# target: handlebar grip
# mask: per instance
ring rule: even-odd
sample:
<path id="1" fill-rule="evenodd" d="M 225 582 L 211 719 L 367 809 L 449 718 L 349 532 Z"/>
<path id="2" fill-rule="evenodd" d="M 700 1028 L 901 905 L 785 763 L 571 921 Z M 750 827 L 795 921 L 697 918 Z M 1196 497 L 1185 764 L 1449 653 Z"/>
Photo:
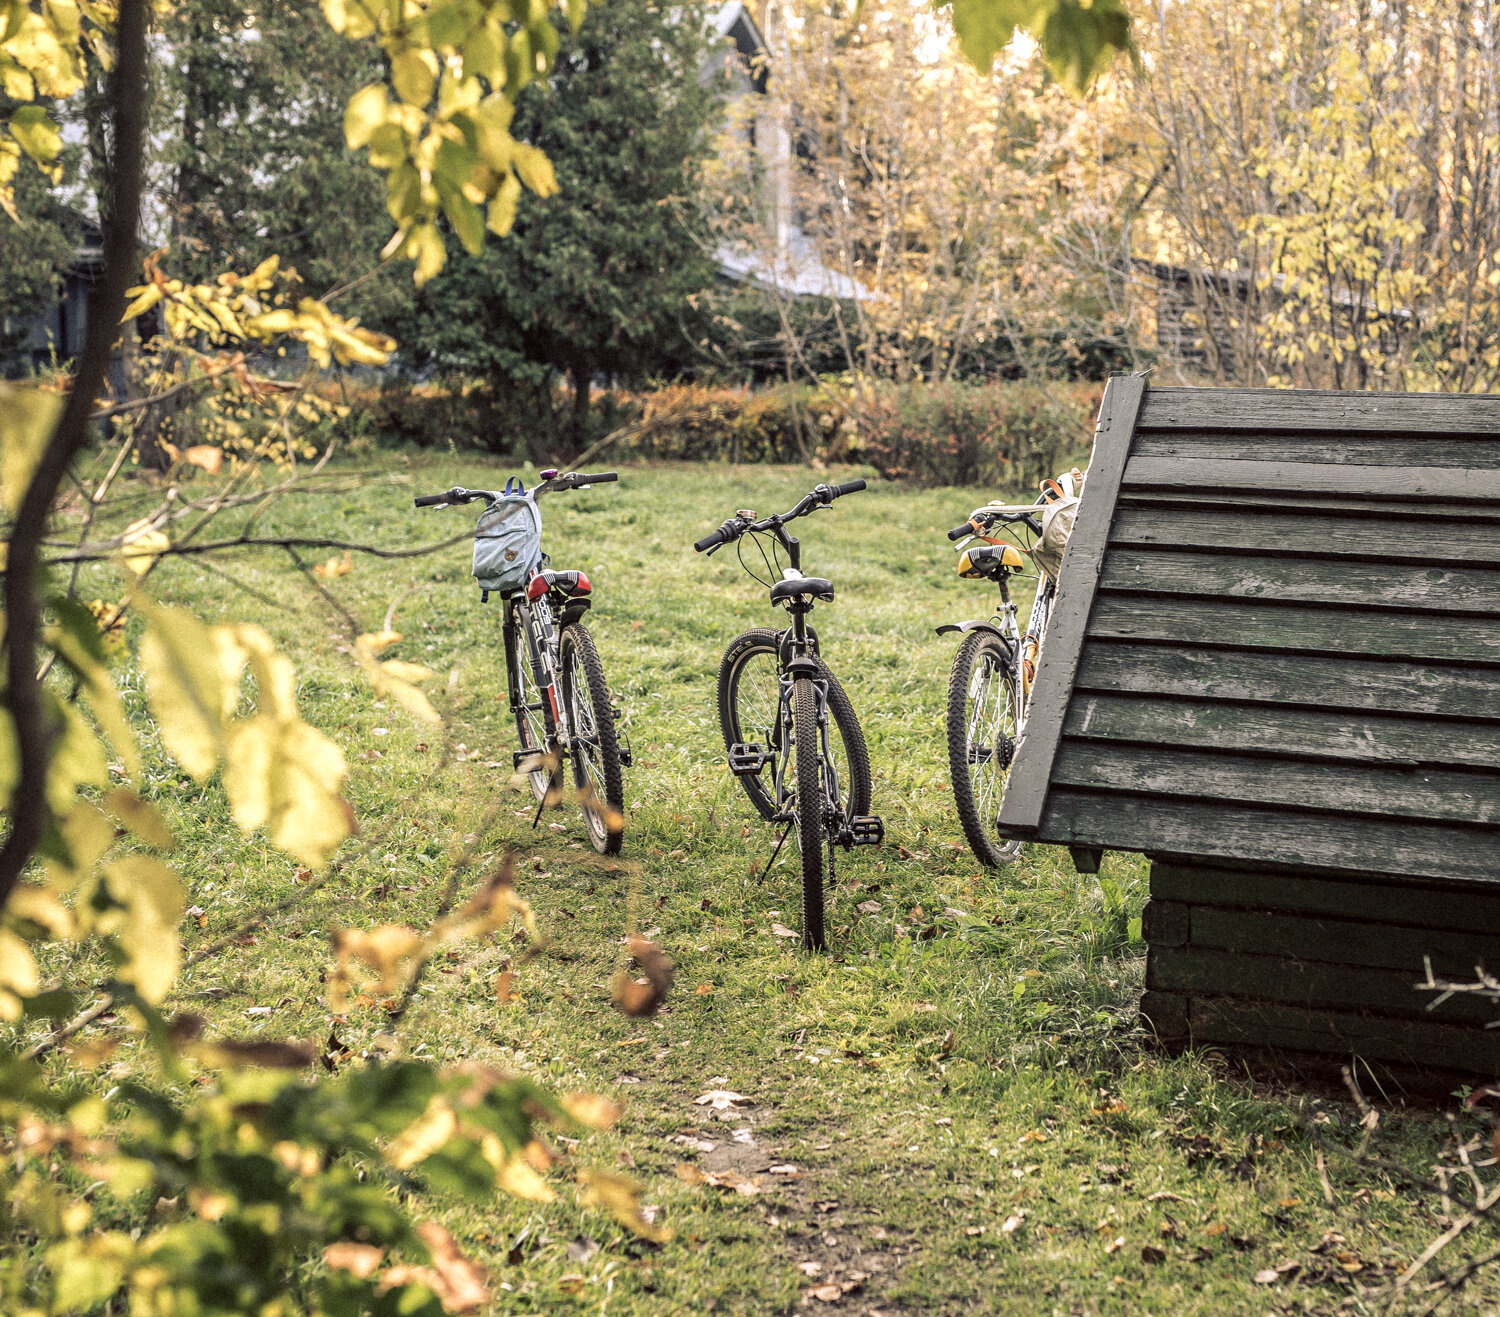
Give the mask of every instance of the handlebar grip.
<path id="1" fill-rule="evenodd" d="M 956 541 L 966 535 L 970 535 L 976 533 L 972 521 L 966 521 L 965 523 L 947 532 L 947 538 L 951 541 Z"/>
<path id="2" fill-rule="evenodd" d="M 419 496 L 414 499 L 414 506 L 423 507 L 446 504 L 450 501 L 447 493 L 433 495 Z"/>
<path id="3" fill-rule="evenodd" d="M 695 551 L 700 553 L 728 542 L 735 537 L 734 532 L 737 528 L 735 523 L 727 520 L 719 529 L 695 542 L 693 546 Z"/>
<path id="4" fill-rule="evenodd" d="M 578 485 L 601 483 L 617 482 L 619 478 L 618 472 L 610 472 L 595 474 L 579 474 L 574 477 Z"/>
<path id="5" fill-rule="evenodd" d="M 854 481 L 832 486 L 834 498 L 861 491 L 867 488 L 867 482 L 861 478 Z"/>

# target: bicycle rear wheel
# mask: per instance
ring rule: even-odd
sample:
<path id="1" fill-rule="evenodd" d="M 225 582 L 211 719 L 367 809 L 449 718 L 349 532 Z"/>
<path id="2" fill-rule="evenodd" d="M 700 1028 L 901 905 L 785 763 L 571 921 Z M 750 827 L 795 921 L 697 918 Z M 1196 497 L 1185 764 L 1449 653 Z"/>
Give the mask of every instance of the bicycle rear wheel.
<path id="1" fill-rule="evenodd" d="M 617 735 L 603 667 L 592 638 L 582 624 L 574 623 L 563 629 L 559 645 L 561 695 L 570 727 L 570 752 L 575 780 L 593 848 L 601 854 L 617 855 L 623 840 L 623 789 Z"/>
<path id="2" fill-rule="evenodd" d="M 976 857 L 987 866 L 1002 867 L 1015 861 L 1021 853 L 1023 842 L 1001 839 L 995 829 L 1004 786 L 1015 751 L 1020 722 L 1020 698 L 1007 644 L 992 632 L 974 631 L 965 636 L 955 656 L 948 694 L 947 732 L 953 795 L 965 836 Z"/>
<path id="3" fill-rule="evenodd" d="M 770 628 L 752 628 L 736 639 L 726 651 L 718 676 L 718 706 L 726 750 L 737 744 L 760 744 L 770 751 L 774 761 L 782 747 L 778 653 L 780 633 Z M 828 703 L 836 734 L 829 739 L 847 818 L 870 813 L 871 779 L 868 751 L 853 705 L 834 674 L 819 660 L 822 677 L 827 681 Z M 756 812 L 770 822 L 778 813 L 767 773 L 740 776 L 739 780 Z"/>
<path id="4" fill-rule="evenodd" d="M 794 813 L 801 860 L 802 890 L 802 944 L 808 950 L 822 950 L 826 947 L 824 855 L 828 839 L 825 825 L 824 774 L 817 718 L 817 691 L 810 677 L 797 678 L 793 687 L 794 763 L 796 794 Z"/>

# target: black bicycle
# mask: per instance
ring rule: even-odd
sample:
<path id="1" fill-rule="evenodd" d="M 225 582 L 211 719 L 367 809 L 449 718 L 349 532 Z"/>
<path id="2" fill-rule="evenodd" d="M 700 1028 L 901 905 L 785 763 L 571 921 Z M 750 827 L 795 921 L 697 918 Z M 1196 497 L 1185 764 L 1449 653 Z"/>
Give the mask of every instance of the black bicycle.
<path id="1" fill-rule="evenodd" d="M 864 480 L 838 485 L 820 484 L 789 511 L 758 520 L 754 511 L 742 510 L 694 545 L 695 551 L 713 553 L 729 542 L 740 542 L 740 561 L 752 578 L 770 587 L 770 601 L 790 613 L 791 625 L 787 629 L 751 628 L 727 649 L 718 675 L 718 705 L 729 765 L 758 813 L 768 821 L 787 825 L 767 866 L 768 872 L 790 832 L 796 830 L 802 869 L 803 945 L 816 950 L 825 947 L 825 891 L 834 881 L 834 848 L 881 844 L 884 832 L 880 818 L 870 815 L 871 776 L 867 749 L 854 709 L 838 680 L 819 656 L 818 637 L 807 621 L 816 601 L 832 602 L 835 588 L 827 579 L 802 575 L 799 541 L 787 532 L 786 523 L 831 505 L 836 498 L 865 489 Z M 760 552 L 766 575 L 745 561 L 742 541 L 747 535 Z"/>
<path id="2" fill-rule="evenodd" d="M 571 762 L 575 790 L 594 850 L 610 856 L 619 852 L 623 837 L 623 768 L 631 763 L 628 746 L 622 747 L 604 670 L 592 637 L 580 619 L 591 606 L 592 585 L 583 570 L 554 571 L 540 548 L 541 519 L 535 501 L 542 495 L 618 480 L 618 473 L 564 474 L 551 470 L 541 472 L 542 483 L 528 491 L 514 477 L 502 492 L 457 488 L 413 500 L 418 507 L 483 501 L 487 506 L 476 531 L 475 571 L 485 603 L 494 589 L 504 601 L 503 637 L 510 706 L 521 746 L 513 755 L 516 772 L 524 773 L 541 810 L 564 799 L 564 764 Z"/>

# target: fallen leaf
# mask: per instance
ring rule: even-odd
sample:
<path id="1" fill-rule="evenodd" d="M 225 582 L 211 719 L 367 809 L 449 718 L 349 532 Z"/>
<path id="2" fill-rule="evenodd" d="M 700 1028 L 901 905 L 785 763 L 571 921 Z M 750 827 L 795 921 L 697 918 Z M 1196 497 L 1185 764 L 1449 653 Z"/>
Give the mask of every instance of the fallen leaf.
<path id="1" fill-rule="evenodd" d="M 984 1226 L 971 1226 L 965 1228 L 965 1235 L 971 1237 L 982 1236 L 985 1232 Z"/>
<path id="2" fill-rule="evenodd" d="M 816 1277 L 820 1275 L 822 1271 L 822 1265 L 815 1261 L 805 1261 L 798 1264 L 800 1270 L 809 1277 Z"/>
<path id="3" fill-rule="evenodd" d="M 856 907 L 857 911 L 864 914 L 876 914 L 880 912 L 882 908 L 879 902 L 875 900 L 868 900 L 858 904 Z"/>
<path id="4" fill-rule="evenodd" d="M 690 1185 L 701 1186 L 707 1183 L 704 1173 L 693 1163 L 681 1162 L 675 1168 L 674 1173 L 678 1179 Z"/>
<path id="5" fill-rule="evenodd" d="M 1166 1258 L 1165 1250 L 1157 1246 L 1148 1244 L 1141 1248 L 1141 1259 L 1144 1263 L 1157 1264 L 1164 1262 Z"/>
<path id="6" fill-rule="evenodd" d="M 710 984 L 699 984 L 695 990 L 695 995 L 708 995 L 714 993 L 714 987 Z"/>
<path id="7" fill-rule="evenodd" d="M 826 1284 L 807 1291 L 810 1296 L 824 1302 L 835 1302 L 843 1298 L 843 1291 L 838 1284 Z"/>
<path id="8" fill-rule="evenodd" d="M 771 926 L 771 931 L 773 936 L 781 938 L 796 938 L 800 935 L 791 929 L 782 924 L 773 922 Z"/>
<path id="9" fill-rule="evenodd" d="M 1257 1272 L 1253 1278 L 1255 1283 L 1260 1284 L 1275 1284 L 1280 1278 L 1280 1274 L 1274 1269 L 1267 1268 Z"/>
<path id="10" fill-rule="evenodd" d="M 1008 1235 L 1013 1233 L 1024 1223 L 1025 1212 L 1018 1212 L 1007 1216 L 1001 1227 L 1002 1233 Z"/>
<path id="11" fill-rule="evenodd" d="M 1113 1254 L 1126 1245 L 1126 1238 L 1122 1235 L 1116 1237 L 1104 1246 L 1106 1254 Z"/>
<path id="12" fill-rule="evenodd" d="M 1161 1191 L 1149 1195 L 1148 1202 L 1171 1202 L 1178 1203 L 1186 1201 L 1183 1197 L 1174 1193 L 1167 1191 Z"/>
<path id="13" fill-rule="evenodd" d="M 709 1105 L 715 1110 L 727 1110 L 739 1104 L 753 1102 L 750 1098 L 732 1091 L 721 1089 L 712 1089 L 693 1099 L 694 1103 L 698 1105 Z"/>
<path id="14" fill-rule="evenodd" d="M 578 1235 L 567 1245 L 567 1254 L 571 1260 L 581 1263 L 586 1263 L 596 1254 L 600 1251 L 600 1245 L 588 1236 Z"/>

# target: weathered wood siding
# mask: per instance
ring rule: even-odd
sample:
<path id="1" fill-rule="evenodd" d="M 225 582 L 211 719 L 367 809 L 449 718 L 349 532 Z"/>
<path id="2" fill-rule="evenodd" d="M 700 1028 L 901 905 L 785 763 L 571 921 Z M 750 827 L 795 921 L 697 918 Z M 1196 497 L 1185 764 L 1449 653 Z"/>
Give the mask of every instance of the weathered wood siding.
<path id="1" fill-rule="evenodd" d="M 1226 995 L 1268 1006 L 1262 1040 L 1313 1036 L 1285 1010 L 1376 1011 L 1420 1031 L 1436 1022 L 1476 1028 L 1495 1008 L 1452 1000 L 1434 1017 L 1414 989 L 1425 945 L 1466 977 L 1479 959 L 1500 971 L 1500 922 L 1453 917 L 1426 943 L 1383 914 L 1394 893 L 1458 891 L 1477 904 L 1500 900 L 1500 397 L 1148 389 L 1136 378 L 1110 381 L 1077 529 L 1062 570 L 1061 602 L 1044 647 L 1033 715 L 1001 811 L 1001 833 L 1082 847 L 1132 850 L 1192 867 L 1171 874 L 1277 867 L 1285 874 L 1254 918 L 1217 916 L 1212 879 L 1167 898 L 1152 922 L 1149 986 L 1192 1003 L 1218 1042 L 1257 1028 L 1209 999 Z M 1352 930 L 1337 920 L 1290 918 L 1291 893 L 1311 877 L 1354 879 L 1355 921 L 1384 947 L 1385 964 L 1354 959 Z M 1500 1035 L 1474 1053 L 1500 1069 Z"/>

